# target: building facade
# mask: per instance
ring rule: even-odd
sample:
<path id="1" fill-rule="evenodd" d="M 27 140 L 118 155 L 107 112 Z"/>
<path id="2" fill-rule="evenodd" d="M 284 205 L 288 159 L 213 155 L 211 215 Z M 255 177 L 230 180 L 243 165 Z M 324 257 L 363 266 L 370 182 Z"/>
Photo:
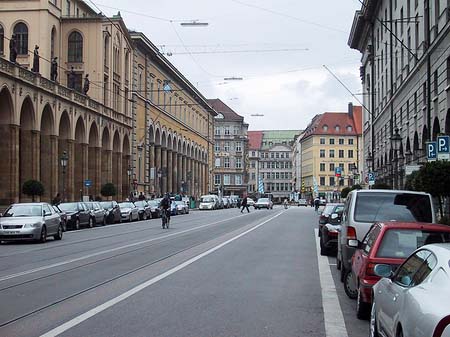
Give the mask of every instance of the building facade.
<path id="1" fill-rule="evenodd" d="M 45 189 L 42 200 L 49 200 L 58 192 L 67 200 L 79 199 L 84 195 L 99 196 L 102 184 L 112 183 L 116 186 L 118 200 L 129 194 L 129 187 L 127 169 L 130 163 L 132 123 L 131 106 L 128 95 L 131 77 L 131 64 L 132 42 L 120 16 L 108 18 L 98 14 L 82 1 L 6 1 L 0 2 L 0 127 L 4 140 L 0 147 L 0 156 L 4 159 L 0 164 L 0 204 L 30 200 L 21 193 L 21 187 L 25 181 L 32 179 L 41 181 Z M 51 80 L 51 62 L 56 56 L 58 64 L 58 77 Z M 86 95 L 81 91 L 85 75 L 89 75 L 90 87 Z M 39 46 L 39 69 L 35 68 L 33 50 L 35 45 Z M 67 167 L 60 166 L 60 159 L 65 152 L 68 158 Z M 15 34 L 16 47 L 11 54 L 9 44 Z"/>
<path id="2" fill-rule="evenodd" d="M 341 188 L 361 182 L 362 157 L 361 153 L 362 139 L 362 114 L 361 107 L 349 105 L 349 113 L 328 112 L 315 116 L 306 129 L 301 139 L 302 159 L 302 182 L 304 182 L 304 190 L 303 197 L 307 198 L 320 196 L 330 200 L 339 199 Z"/>
<path id="3" fill-rule="evenodd" d="M 223 195 L 237 195 L 242 196 L 247 192 L 248 172 L 248 124 L 244 122 L 244 118 L 239 115 L 219 99 L 208 99 L 209 103 L 218 114 L 215 118 L 214 133 L 214 154 L 215 158 L 214 169 L 214 191 L 220 190 Z"/>
<path id="4" fill-rule="evenodd" d="M 302 179 L 302 157 L 301 138 L 303 137 L 303 133 L 296 136 L 292 147 L 292 175 L 293 193 L 292 198 L 294 201 L 298 201 L 298 199 L 302 197 L 302 192 L 305 192 L 305 186 Z"/>
<path id="5" fill-rule="evenodd" d="M 425 145 L 427 141 L 435 140 L 438 135 L 443 133 L 450 134 L 450 108 L 449 104 L 450 68 L 450 16 L 448 0 L 411 1 L 407 0 L 389 1 L 364 0 L 361 10 L 356 12 L 348 43 L 351 48 L 359 50 L 362 54 L 360 71 L 364 96 L 364 104 L 367 108 L 364 113 L 364 144 L 366 164 L 365 172 L 371 171 L 375 172 L 377 182 L 384 182 L 396 188 L 403 188 L 405 180 L 405 166 L 423 164 L 426 160 Z M 391 147 L 390 139 L 396 132 L 396 128 L 401 139 L 401 145 L 398 152 Z"/>
<path id="6" fill-rule="evenodd" d="M 293 190 L 293 176 L 292 172 L 293 164 L 292 150 L 296 136 L 303 132 L 300 130 L 270 130 L 266 131 L 251 131 L 252 145 L 249 158 L 250 162 L 250 177 L 248 187 L 248 192 L 257 198 L 261 193 L 261 186 L 264 194 L 271 194 L 275 202 L 280 202 L 286 198 L 290 200 Z M 258 144 L 253 144 L 260 140 L 259 148 L 256 148 Z"/>
<path id="7" fill-rule="evenodd" d="M 132 177 L 135 195 L 141 192 L 147 195 L 159 195 L 169 192 L 197 197 L 208 192 L 213 185 L 210 178 L 212 169 L 214 120 L 216 114 L 208 102 L 196 88 L 159 52 L 157 47 L 143 34 L 138 32 L 129 32 L 135 45 L 135 50 L 133 64 L 133 116 L 135 133 L 132 142 L 133 163 L 132 168 Z"/>

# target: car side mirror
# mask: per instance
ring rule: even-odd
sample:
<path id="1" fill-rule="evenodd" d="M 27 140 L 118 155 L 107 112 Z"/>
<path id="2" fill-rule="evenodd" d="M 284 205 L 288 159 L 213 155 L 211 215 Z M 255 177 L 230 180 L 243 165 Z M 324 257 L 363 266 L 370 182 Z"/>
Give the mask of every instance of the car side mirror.
<path id="1" fill-rule="evenodd" d="M 377 264 L 376 266 L 375 264 L 374 271 L 375 275 L 382 277 L 389 278 L 391 278 L 393 275 L 393 270 L 391 266 L 386 264 Z"/>
<path id="2" fill-rule="evenodd" d="M 360 242 L 357 240 L 348 240 L 348 246 L 356 248 L 360 248 Z"/>

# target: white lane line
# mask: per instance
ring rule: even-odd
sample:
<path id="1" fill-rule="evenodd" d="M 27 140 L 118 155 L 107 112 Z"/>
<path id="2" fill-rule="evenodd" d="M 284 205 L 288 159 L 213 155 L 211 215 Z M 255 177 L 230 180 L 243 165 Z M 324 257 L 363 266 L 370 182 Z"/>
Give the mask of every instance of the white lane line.
<path id="1" fill-rule="evenodd" d="M 320 283 L 322 291 L 322 302 L 324 314 L 324 320 L 326 335 L 326 337 L 348 337 L 348 333 L 346 327 L 342 311 L 337 294 L 335 284 L 331 272 L 327 256 L 320 256 L 320 244 L 318 234 L 318 229 L 315 229 L 316 246 L 320 279 Z"/>
<path id="2" fill-rule="evenodd" d="M 80 257 L 67 260 L 48 265 L 43 266 L 21 272 L 0 277 L 0 282 L 15 278 L 33 273 L 57 267 L 91 258 L 97 256 L 136 246 L 144 244 L 150 242 L 186 233 L 217 224 L 241 217 L 247 215 L 239 215 L 234 217 L 225 219 L 220 221 L 210 223 L 192 228 L 177 232 L 133 243 L 109 249 L 86 255 Z"/>
<path id="3" fill-rule="evenodd" d="M 81 323 L 101 312 L 102 312 L 120 302 L 134 295 L 144 289 L 181 270 L 204 257 L 205 257 L 234 241 L 257 229 L 267 223 L 271 221 L 282 214 L 284 213 L 282 211 L 274 216 L 251 228 L 216 246 L 184 262 L 161 274 L 145 282 L 110 300 L 80 315 L 40 336 L 41 337 L 54 337 L 59 335 Z"/>

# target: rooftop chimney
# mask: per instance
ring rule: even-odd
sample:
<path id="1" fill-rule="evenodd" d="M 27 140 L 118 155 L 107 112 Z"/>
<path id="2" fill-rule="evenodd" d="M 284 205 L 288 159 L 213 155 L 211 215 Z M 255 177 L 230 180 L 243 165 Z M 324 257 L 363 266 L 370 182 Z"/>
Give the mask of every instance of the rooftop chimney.
<path id="1" fill-rule="evenodd" d="M 353 118 L 353 106 L 352 102 L 349 102 L 348 105 L 348 114 L 350 118 Z"/>

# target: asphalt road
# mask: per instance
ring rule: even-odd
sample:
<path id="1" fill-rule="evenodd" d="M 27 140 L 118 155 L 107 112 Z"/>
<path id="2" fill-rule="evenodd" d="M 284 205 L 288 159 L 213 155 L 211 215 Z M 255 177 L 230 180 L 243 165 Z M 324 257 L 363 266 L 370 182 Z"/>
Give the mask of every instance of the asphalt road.
<path id="1" fill-rule="evenodd" d="M 314 230 L 317 226 L 317 216 L 312 208 L 292 207 L 287 210 L 276 207 L 272 210 L 260 210 L 242 214 L 236 209 L 213 211 L 195 211 L 188 215 L 172 217 L 171 229 L 163 230 L 158 219 L 64 233 L 63 241 L 49 241 L 45 244 L 11 243 L 0 245 L 0 337 L 38 336 L 128 336 L 259 336 L 356 337 L 368 335 L 368 322 L 356 320 L 355 302 L 347 298 L 337 276 L 334 258 L 318 256 L 317 242 Z"/>

